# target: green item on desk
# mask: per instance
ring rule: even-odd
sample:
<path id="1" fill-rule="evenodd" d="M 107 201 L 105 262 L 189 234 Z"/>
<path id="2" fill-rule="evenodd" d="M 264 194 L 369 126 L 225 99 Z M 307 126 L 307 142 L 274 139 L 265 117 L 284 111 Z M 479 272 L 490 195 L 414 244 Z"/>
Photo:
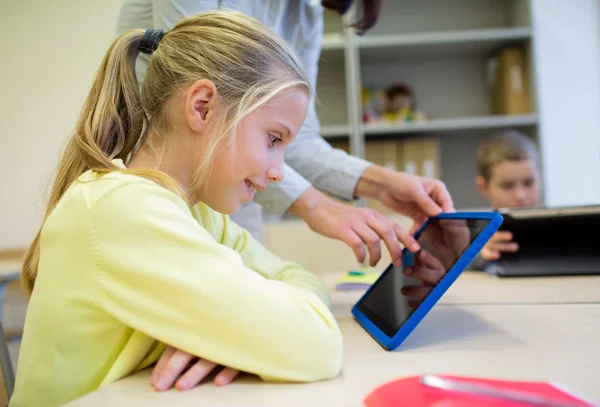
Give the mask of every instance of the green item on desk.
<path id="1" fill-rule="evenodd" d="M 356 270 L 351 270 L 347 273 L 350 275 L 357 276 L 361 276 L 365 275 L 365 273 L 364 271 Z"/>

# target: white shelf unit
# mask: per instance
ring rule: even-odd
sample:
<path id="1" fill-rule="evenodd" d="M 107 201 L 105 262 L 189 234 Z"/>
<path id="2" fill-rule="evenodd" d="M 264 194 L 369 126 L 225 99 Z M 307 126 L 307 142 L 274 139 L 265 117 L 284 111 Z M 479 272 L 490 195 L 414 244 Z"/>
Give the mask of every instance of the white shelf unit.
<path id="1" fill-rule="evenodd" d="M 474 182 L 476 171 L 474 152 L 481 139 L 495 130 L 508 127 L 520 129 L 537 141 L 538 125 L 532 44 L 534 37 L 530 14 L 530 0 L 395 0 L 382 2 L 382 11 L 378 24 L 363 37 L 357 36 L 351 28 L 345 28 L 343 20 L 333 12 L 325 11 L 325 32 L 317 88 L 318 103 L 317 108 L 322 127 L 322 135 L 338 146 L 347 140 L 349 152 L 360 157 L 365 157 L 365 148 L 373 140 L 415 137 L 437 137 L 440 141 L 441 177 L 454 197 L 456 208 L 486 207 L 486 203 L 476 189 Z M 501 47 L 513 43 L 522 44 L 527 51 L 526 67 L 528 72 L 526 83 L 529 89 L 530 109 L 525 115 L 493 115 L 486 79 L 486 63 L 491 53 Z M 362 123 L 361 85 L 385 88 L 396 83 L 406 83 L 414 91 L 419 109 L 432 118 L 420 123 Z"/>
<path id="2" fill-rule="evenodd" d="M 363 133 L 367 136 L 378 134 L 396 134 L 407 133 L 430 132 L 439 132 L 459 130 L 481 130 L 510 127 L 533 126 L 537 124 L 537 115 L 533 114 L 526 114 L 524 115 L 496 116 L 496 115 L 485 116 L 463 117 L 435 119 L 429 120 L 422 122 L 396 124 L 394 123 L 380 123 L 366 124 L 362 126 Z M 340 126 L 339 130 L 345 127 Z"/>
<path id="3" fill-rule="evenodd" d="M 531 37 L 531 27 L 510 27 L 508 28 L 478 29 L 449 31 L 429 32 L 423 32 L 403 34 L 387 34 L 362 37 L 356 39 L 357 46 L 362 49 L 372 48 L 393 47 L 412 47 L 416 48 L 433 47 L 437 45 L 441 47 L 456 47 L 459 51 L 462 46 L 468 47 L 475 46 L 494 47 L 508 41 L 527 39 Z M 344 46 L 342 41 L 332 42 L 329 47 Z M 336 37 L 331 34 L 332 39 Z M 430 48 L 427 52 L 432 52 Z"/>

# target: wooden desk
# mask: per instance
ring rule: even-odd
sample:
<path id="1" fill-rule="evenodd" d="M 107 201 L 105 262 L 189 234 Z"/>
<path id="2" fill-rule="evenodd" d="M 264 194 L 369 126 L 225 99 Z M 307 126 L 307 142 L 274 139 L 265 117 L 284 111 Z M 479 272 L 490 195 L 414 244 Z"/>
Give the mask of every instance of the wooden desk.
<path id="1" fill-rule="evenodd" d="M 475 271 L 465 271 L 447 292 L 440 303 L 465 304 L 539 304 L 574 303 L 587 304 L 591 303 L 600 304 L 600 276 L 568 276 L 534 277 L 502 278 Z"/>
<path id="2" fill-rule="evenodd" d="M 600 304 L 600 276 L 542 277 L 502 278 L 475 271 L 465 271 L 461 275 L 440 300 L 438 305 L 477 304 L 497 305 L 506 304 L 542 304 L 573 303 L 593 303 Z M 335 284 L 340 274 L 332 274 L 324 276 L 324 280 L 332 292 L 334 314 L 339 315 L 349 314 L 352 307 L 363 294 L 365 290 L 353 291 L 335 291 Z"/>
<path id="3" fill-rule="evenodd" d="M 550 380 L 560 382 L 595 401 L 600 402 L 600 387 L 598 381 L 600 354 L 599 304 L 528 305 L 448 305 L 434 308 L 398 351 L 386 353 L 348 316 L 338 318 L 344 337 L 344 371 L 337 379 L 309 384 L 278 384 L 264 383 L 251 376 L 242 377 L 229 386 L 218 388 L 209 382 L 186 392 L 171 391 L 157 394 L 149 386 L 149 369 L 103 388 L 69 404 L 70 407 L 97 407 L 110 405 L 163 406 L 196 406 L 200 405 L 221 406 L 361 406 L 363 398 L 378 385 L 395 378 L 426 373 L 442 373 L 528 380 Z"/>

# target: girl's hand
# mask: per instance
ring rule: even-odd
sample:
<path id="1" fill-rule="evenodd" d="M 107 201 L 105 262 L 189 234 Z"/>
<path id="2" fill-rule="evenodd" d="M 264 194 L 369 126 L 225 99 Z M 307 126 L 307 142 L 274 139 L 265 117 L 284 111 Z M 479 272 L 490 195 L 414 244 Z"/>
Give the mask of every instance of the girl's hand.
<path id="1" fill-rule="evenodd" d="M 205 359 L 201 359 L 193 355 L 169 346 L 163 353 L 155 367 L 151 376 L 150 383 L 156 391 L 164 391 L 169 389 L 174 385 L 179 390 L 187 390 L 197 385 L 216 368 L 220 367 L 215 363 Z M 239 371 L 233 368 L 225 367 L 215 376 L 214 383 L 218 386 L 223 386 L 232 382 L 234 378 L 238 375 Z"/>

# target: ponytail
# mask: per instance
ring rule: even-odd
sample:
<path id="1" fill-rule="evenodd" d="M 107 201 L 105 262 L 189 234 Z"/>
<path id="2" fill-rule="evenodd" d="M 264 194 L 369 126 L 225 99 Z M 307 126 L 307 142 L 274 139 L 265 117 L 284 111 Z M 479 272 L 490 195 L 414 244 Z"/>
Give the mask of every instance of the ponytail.
<path id="1" fill-rule="evenodd" d="M 134 150 L 140 140 L 144 128 L 149 122 L 143 107 L 135 73 L 135 62 L 140 50 L 140 44 L 144 34 L 144 30 L 133 30 L 119 36 L 113 43 L 105 56 L 97 73 L 91 90 L 85 102 L 74 132 L 68 142 L 58 168 L 45 214 L 44 222 L 52 212 L 65 192 L 76 179 L 88 169 L 102 173 L 120 170 L 111 160 L 119 158 L 125 161 Z M 37 274 L 40 255 L 41 227 L 25 254 L 21 279 L 26 296 L 31 296 Z M 126 172 L 142 176 L 153 180 L 167 188 L 181 193 L 173 180 L 165 174 L 151 170 L 126 170 Z"/>

